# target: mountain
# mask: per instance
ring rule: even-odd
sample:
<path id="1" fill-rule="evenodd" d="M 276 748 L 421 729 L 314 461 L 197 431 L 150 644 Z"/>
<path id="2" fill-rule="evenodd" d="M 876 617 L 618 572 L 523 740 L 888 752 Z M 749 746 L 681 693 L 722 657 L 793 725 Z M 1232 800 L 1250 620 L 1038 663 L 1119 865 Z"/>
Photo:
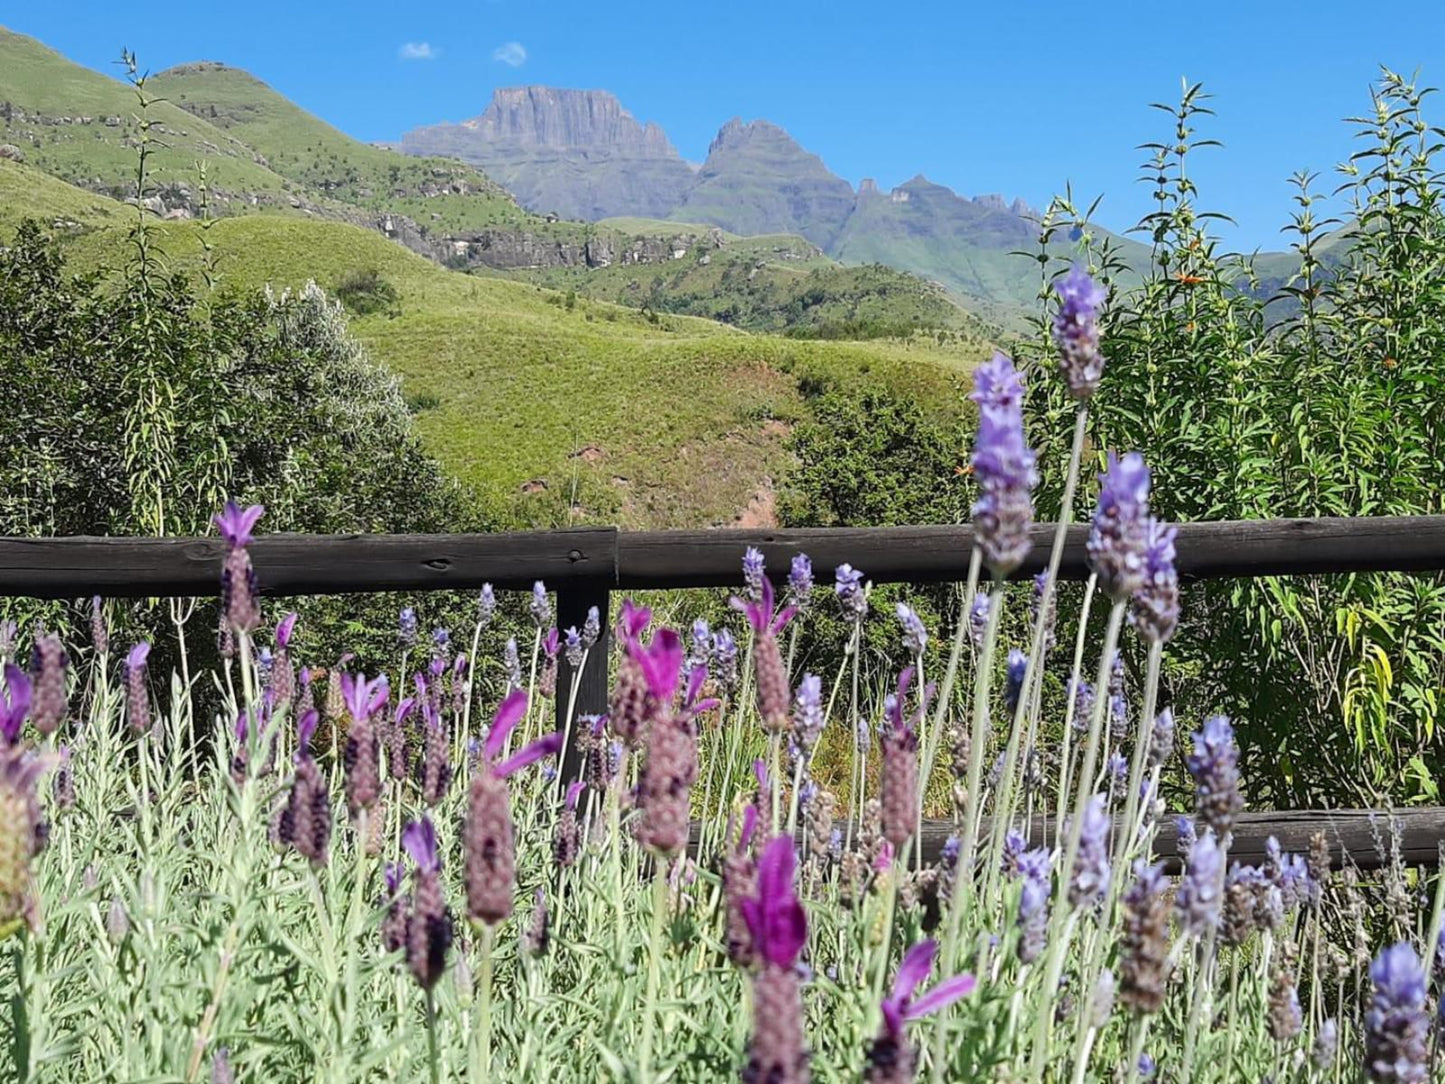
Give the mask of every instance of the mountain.
<path id="1" fill-rule="evenodd" d="M 404 135 L 399 146 L 406 154 L 443 155 L 478 165 L 516 196 L 522 205 L 537 212 L 590 221 L 620 215 L 662 219 L 677 206 L 693 180 L 693 168 L 683 161 L 662 130 L 655 124 L 642 125 L 627 112 L 615 96 L 607 92 L 530 86 L 498 89 L 483 114 L 465 122 L 422 127 Z"/>
<path id="2" fill-rule="evenodd" d="M 855 195 L 850 184 L 828 171 L 820 158 L 806 151 L 783 129 L 762 119 L 746 124 L 736 117 L 725 124 L 714 139 L 705 162 L 679 206 L 672 210 L 670 218 L 714 224 L 738 234 L 798 233 L 829 251 L 852 210 Z"/>

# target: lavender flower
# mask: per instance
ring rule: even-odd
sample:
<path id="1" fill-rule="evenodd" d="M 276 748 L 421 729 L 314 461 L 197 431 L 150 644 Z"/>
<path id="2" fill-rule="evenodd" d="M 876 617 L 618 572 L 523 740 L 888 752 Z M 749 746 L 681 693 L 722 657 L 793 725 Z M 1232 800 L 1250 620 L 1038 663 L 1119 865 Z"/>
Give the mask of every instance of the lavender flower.
<path id="1" fill-rule="evenodd" d="M 915 1078 L 917 1054 L 906 1042 L 905 1024 L 942 1010 L 974 990 L 977 982 L 972 974 L 957 975 L 940 983 L 926 994 L 915 997 L 917 989 L 930 973 L 936 951 L 935 941 L 927 940 L 910 947 L 901 962 L 890 994 L 882 1002 L 883 1023 L 880 1032 L 870 1045 L 864 1077 L 866 1084 L 907 1084 Z"/>
<path id="2" fill-rule="evenodd" d="M 671 708 L 677 693 L 683 655 L 680 637 L 672 629 L 660 629 L 646 650 L 633 642 L 628 649 L 642 673 L 649 694 L 650 716 L 647 729 L 647 752 L 639 787 L 641 818 L 636 831 L 639 841 L 662 855 L 675 855 L 687 845 L 690 788 L 697 776 L 696 731 L 687 712 L 675 716 Z M 707 672 L 699 669 L 690 681 L 699 687 Z M 764 581 L 764 598 L 771 602 L 771 585 Z M 694 699 L 697 689 L 691 688 L 687 699 Z"/>
<path id="3" fill-rule="evenodd" d="M 384 674 L 368 682 L 364 674 L 342 674 L 343 698 L 351 717 L 343 753 L 348 804 L 353 812 L 374 807 L 381 796 L 379 739 L 373 720 L 389 698 L 389 686 Z"/>
<path id="4" fill-rule="evenodd" d="M 928 641 L 928 634 L 921 619 L 912 607 L 901 602 L 896 605 L 896 613 L 902 629 L 902 642 L 905 650 L 915 657 L 923 654 Z"/>
<path id="5" fill-rule="evenodd" d="M 260 626 L 257 578 L 247 548 L 253 539 L 252 531 L 264 512 L 263 506 L 253 505 L 242 511 L 235 502 L 228 502 L 224 510 L 213 519 L 229 549 L 222 568 L 222 608 L 228 624 L 233 630 L 250 633 Z"/>
<path id="6" fill-rule="evenodd" d="M 1028 848 L 1026 836 L 1016 828 L 1010 828 L 1006 833 L 999 867 L 1006 877 L 1016 878 L 1021 875 L 1020 859 Z M 950 836 L 948 841 L 954 843 L 956 860 L 957 843 L 955 836 Z"/>
<path id="7" fill-rule="evenodd" d="M 522 670 L 517 642 L 514 638 L 508 638 L 504 648 L 503 666 L 509 690 L 515 690 L 522 687 Z"/>
<path id="8" fill-rule="evenodd" d="M 575 864 L 581 850 L 581 836 L 576 811 L 579 798 L 585 784 L 579 780 L 568 785 L 562 810 L 554 833 L 553 848 L 554 859 L 558 866 L 566 868 Z"/>
<path id="9" fill-rule="evenodd" d="M 328 860 L 332 823 L 329 789 L 311 753 L 310 743 L 318 722 L 317 713 L 313 710 L 302 717 L 298 725 L 298 750 L 295 756 L 295 769 L 286 805 L 281 814 L 278 835 L 281 842 L 292 846 L 315 867 L 323 866 Z"/>
<path id="10" fill-rule="evenodd" d="M 824 724 L 824 711 L 822 701 L 822 682 L 820 676 L 805 673 L 798 688 L 794 701 L 794 735 L 804 750 L 811 750 L 816 746 Z"/>
<path id="11" fill-rule="evenodd" d="M 545 900 L 545 894 L 543 888 L 537 888 L 534 894 L 534 904 L 526 927 L 522 935 L 522 951 L 531 956 L 538 957 L 545 955 L 550 944 L 550 916 Z"/>
<path id="12" fill-rule="evenodd" d="M 977 591 L 974 596 L 970 606 L 969 615 L 969 625 L 970 637 L 976 649 L 983 649 L 991 602 L 989 594 L 984 591 Z"/>
<path id="13" fill-rule="evenodd" d="M 470 785 L 467 811 L 463 829 L 464 879 L 468 901 L 468 912 L 473 921 L 494 925 L 511 915 L 515 888 L 515 848 L 507 776 L 558 751 L 562 743 L 562 734 L 556 732 L 530 744 L 501 763 L 497 762 L 515 725 L 526 715 L 528 695 L 522 690 L 512 690 L 499 707 L 482 748 L 484 762 L 474 774 Z"/>
<path id="14" fill-rule="evenodd" d="M 916 709 L 911 716 L 906 711 L 907 697 L 915 672 L 909 667 L 900 674 L 888 720 L 889 724 L 882 737 L 882 752 L 883 758 L 880 796 L 884 836 L 896 851 L 901 851 L 915 831 L 920 807 L 920 789 L 918 755 L 919 741 L 914 727 L 926 711 L 934 689 L 931 684 L 924 689 Z"/>
<path id="15" fill-rule="evenodd" d="M 1071 677 L 1068 684 L 1068 692 L 1074 703 L 1073 728 L 1080 733 L 1088 732 L 1095 701 L 1095 691 L 1091 683 L 1081 678 L 1075 679 Z"/>
<path id="16" fill-rule="evenodd" d="M 1038 480 L 1034 454 L 1026 444 L 1021 413 L 1017 411 L 985 410 L 981 412 L 972 465 L 981 493 L 972 510 L 977 542 L 982 551 L 985 565 L 997 576 L 1006 576 L 1020 565 L 1032 546 L 1028 533 L 1033 520 L 1031 493 Z"/>
<path id="17" fill-rule="evenodd" d="M 489 627 L 494 618 L 497 604 L 493 587 L 491 583 L 484 583 L 479 592 L 477 620 L 478 625 L 483 628 Z"/>
<path id="18" fill-rule="evenodd" d="M 407 965 L 422 989 L 430 990 L 445 972 L 447 955 L 453 939 L 453 921 L 446 904 L 440 877 L 441 862 L 434 826 L 425 815 L 420 821 L 409 823 L 402 833 L 403 846 L 414 863 L 412 897 L 405 944 Z"/>
<path id="19" fill-rule="evenodd" d="M 1146 638 L 1153 642 L 1165 643 L 1172 637 L 1178 625 L 1180 614 L 1180 595 L 1175 548 L 1176 528 L 1163 523 L 1151 516 L 1145 522 L 1145 564 L 1143 581 L 1133 595 L 1133 619 Z"/>
<path id="20" fill-rule="evenodd" d="M 1097 324 L 1098 311 L 1108 297 L 1106 291 L 1096 283 L 1080 265 L 1075 265 L 1070 272 L 1054 285 L 1061 301 L 1053 325 L 1053 338 L 1060 355 L 1060 368 L 1072 397 L 1079 400 L 1089 400 L 1097 390 L 1102 374 L 1104 359 L 1100 349 L 1100 336 Z"/>
<path id="21" fill-rule="evenodd" d="M 1338 1052 L 1338 1027 L 1335 1019 L 1331 1017 L 1324 1020 L 1315 1035 L 1311 1051 L 1311 1060 L 1316 1069 L 1323 1071 L 1333 1066 Z"/>
<path id="22" fill-rule="evenodd" d="M 440 713 L 430 698 L 419 696 L 423 725 L 423 740 L 420 787 L 422 799 L 429 806 L 436 807 L 445 796 L 454 774 L 453 767 L 450 761 L 450 742 Z"/>
<path id="23" fill-rule="evenodd" d="M 762 596 L 762 587 L 765 576 L 764 554 L 754 547 L 748 547 L 745 552 L 742 563 L 744 587 L 744 594 L 748 600 L 757 602 Z"/>
<path id="24" fill-rule="evenodd" d="M 32 685 L 28 676 L 11 662 L 4 665 L 5 677 L 5 686 L 0 706 L 0 735 L 7 749 L 0 749 L 0 760 L 9 754 L 9 749 L 18 743 L 24 722 L 29 712 L 32 698 Z"/>
<path id="25" fill-rule="evenodd" d="M 801 612 L 806 611 L 810 603 L 814 580 L 811 561 L 807 554 L 799 553 L 792 557 L 787 587 L 787 602 Z"/>
<path id="26" fill-rule="evenodd" d="M 92 597 L 91 614 L 92 645 L 97 654 L 103 657 L 109 654 L 109 633 L 105 617 L 103 601 L 99 595 Z"/>
<path id="27" fill-rule="evenodd" d="M 1148 502 L 1150 479 L 1149 469 L 1140 453 L 1132 452 L 1120 458 L 1111 452 L 1108 457 L 1106 473 L 1101 476 L 1101 492 L 1086 545 L 1089 564 L 1098 577 L 1099 588 L 1115 602 L 1124 601 L 1141 587 L 1145 578 L 1149 531 Z"/>
<path id="28" fill-rule="evenodd" d="M 1146 866 L 1141 860 L 1135 864 L 1135 882 L 1124 892 L 1122 932 L 1120 950 L 1120 996 L 1125 1005 L 1139 1013 L 1152 1013 L 1161 1010 L 1165 1000 L 1168 976 L 1168 925 L 1169 905 L 1166 897 L 1162 863 Z"/>
<path id="29" fill-rule="evenodd" d="M 1046 848 L 1040 847 L 1024 851 L 1019 855 L 1018 864 L 1021 886 L 1017 917 L 1017 924 L 1021 932 L 1018 948 L 1019 959 L 1024 963 L 1031 963 L 1041 955 L 1045 944 L 1048 920 L 1048 905 L 1052 875 L 1052 853 Z"/>
<path id="30" fill-rule="evenodd" d="M 1056 627 L 1058 607 L 1057 593 L 1050 596 L 1048 609 L 1043 626 L 1043 650 L 1045 654 L 1053 650 L 1056 644 Z M 1034 578 L 1030 601 L 1030 613 L 1031 621 L 1038 623 L 1039 613 L 1048 584 L 1048 572 L 1039 572 Z"/>
<path id="31" fill-rule="evenodd" d="M 967 396 L 983 411 L 1021 413 L 1025 392 L 1023 381 L 1010 358 L 1000 352 L 995 352 L 990 360 L 977 366 L 974 371 L 974 391 Z"/>
<path id="32" fill-rule="evenodd" d="M 810 1077 L 804 1040 L 800 984 L 795 965 L 807 938 L 806 916 L 792 886 L 796 860 L 792 838 L 780 835 L 769 842 L 758 861 L 756 896 L 743 899 L 740 907 L 761 964 L 754 978 L 754 1025 L 742 1078 L 753 1084 L 807 1084 Z"/>
<path id="33" fill-rule="evenodd" d="M 384 949 L 389 953 L 399 951 L 406 946 L 406 935 L 410 904 L 400 891 L 403 875 L 402 867 L 396 863 L 387 863 L 384 872 L 386 892 L 383 902 L 386 913 L 381 928 L 381 935 Z"/>
<path id="34" fill-rule="evenodd" d="M 557 684 L 558 656 L 560 648 L 560 637 L 556 627 L 551 627 L 542 640 L 543 666 L 538 682 L 538 693 L 545 698 L 555 697 Z"/>
<path id="35" fill-rule="evenodd" d="M 1426 979 L 1424 970 L 1414 949 L 1408 942 L 1402 942 L 1382 950 L 1369 968 L 1373 991 L 1370 1009 L 1365 1014 L 1365 1074 L 1375 1084 L 1414 1084 L 1427 1080 L 1429 1055 L 1428 1042 L 1429 1021 L 1426 1009 Z"/>
<path id="36" fill-rule="evenodd" d="M 1173 749 L 1175 729 L 1174 718 L 1170 709 L 1166 708 L 1156 716 L 1150 735 L 1147 757 L 1147 767 L 1151 770 L 1157 769 L 1163 766 Z"/>
<path id="37" fill-rule="evenodd" d="M 648 713 L 648 690 L 643 671 L 633 655 L 634 644 L 640 648 L 640 637 L 652 617 L 649 609 L 634 606 L 628 598 L 623 604 L 619 633 L 624 649 L 611 695 L 608 717 L 612 729 L 627 748 L 634 748 L 642 741 Z"/>
<path id="38" fill-rule="evenodd" d="M 1227 717 L 1218 714 L 1206 720 L 1201 730 L 1195 734 L 1193 752 L 1186 757 L 1186 766 L 1196 785 L 1196 811 L 1201 823 L 1223 839 L 1231 832 L 1235 818 L 1245 805 L 1239 790 L 1238 752 L 1233 729 Z"/>
<path id="39" fill-rule="evenodd" d="M 416 645 L 418 634 L 418 619 L 413 607 L 404 607 L 399 614 L 399 620 L 398 641 L 403 650 L 409 650 Z"/>
<path id="40" fill-rule="evenodd" d="M 584 653 L 586 649 L 581 635 L 575 626 L 571 626 L 565 632 L 565 645 L 563 651 L 569 667 L 575 671 L 582 665 Z"/>
<path id="41" fill-rule="evenodd" d="M 1100 900 L 1109 880 L 1108 835 L 1112 822 L 1107 812 L 1107 795 L 1094 794 L 1089 800 L 1082 815 L 1078 850 L 1076 854 L 1069 887 L 1069 902 L 1075 907 L 1091 906 Z"/>
<path id="42" fill-rule="evenodd" d="M 32 661 L 33 688 L 31 717 L 36 729 L 45 735 L 54 734 L 69 713 L 66 686 L 67 657 L 59 637 L 53 634 L 38 636 L 34 646 Z"/>
<path id="43" fill-rule="evenodd" d="M 719 629 L 713 634 L 711 654 L 709 661 L 709 672 L 720 688 L 730 690 L 736 687 L 738 680 L 738 651 L 735 639 L 728 629 Z"/>
<path id="44" fill-rule="evenodd" d="M 1176 837 L 1176 852 L 1182 856 L 1187 853 L 1197 839 L 1197 829 L 1193 818 L 1185 815 L 1175 817 Z"/>
<path id="45" fill-rule="evenodd" d="M 698 666 L 706 666 L 711 658 L 712 650 L 712 634 L 708 622 L 702 618 L 697 618 L 693 623 L 691 630 L 691 644 L 683 671 L 689 673 Z"/>
<path id="46" fill-rule="evenodd" d="M 1028 667 L 1028 656 L 1018 649 L 1014 648 L 1009 651 L 1006 673 L 1005 702 L 1007 710 L 1012 713 L 1017 711 Z"/>
<path id="47" fill-rule="evenodd" d="M 53 793 L 57 809 L 66 810 L 74 807 L 76 799 L 72 766 L 72 752 L 68 746 L 62 746 L 58 751 L 58 758 L 53 779 Z"/>
<path id="48" fill-rule="evenodd" d="M 588 608 L 582 631 L 582 639 L 584 648 L 589 649 L 595 645 L 600 638 L 601 630 L 599 607 L 593 606 Z"/>
<path id="49" fill-rule="evenodd" d="M 127 713 L 132 732 L 142 734 L 150 730 L 151 722 L 149 695 L 146 683 L 146 663 L 150 650 L 150 643 L 142 642 L 135 645 L 127 655 L 126 662 Z"/>
<path id="50" fill-rule="evenodd" d="M 762 579 L 759 601 L 749 602 L 736 598 L 731 599 L 732 608 L 744 612 L 755 633 L 754 652 L 757 704 L 763 727 L 771 733 L 787 730 L 789 720 L 788 704 L 790 696 L 786 668 L 777 640 L 778 635 L 796 612 L 791 606 L 775 613 L 773 588 L 770 581 Z"/>
<path id="51" fill-rule="evenodd" d="M 1190 847 L 1184 874 L 1180 881 L 1175 900 L 1175 907 L 1183 930 L 1188 934 L 1201 935 L 1220 924 L 1225 853 L 1220 847 L 1212 831 L 1207 829 Z"/>
<path id="52" fill-rule="evenodd" d="M 1140 1077 L 1145 1080 L 1151 1080 L 1154 1076 L 1157 1066 L 1154 1058 L 1149 1053 L 1141 1053 L 1138 1060 L 1137 1069 Z"/>
<path id="53" fill-rule="evenodd" d="M 289 707 L 294 699 L 296 690 L 296 675 L 290 652 L 290 646 L 299 615 L 292 611 L 277 626 L 275 634 L 277 646 L 270 679 L 270 686 L 277 704 Z"/>
<path id="54" fill-rule="evenodd" d="M 835 571 L 835 594 L 842 608 L 844 619 L 855 624 L 862 621 L 866 615 L 868 607 L 866 589 L 864 585 L 864 574 L 846 563 L 837 567 Z"/>
<path id="55" fill-rule="evenodd" d="M 744 901 L 757 895 L 757 864 L 750 852 L 750 846 L 758 824 L 758 807 L 750 804 L 743 809 L 740 833 L 723 858 L 722 883 L 725 912 L 725 941 L 729 958 L 739 968 L 749 968 L 756 960 L 756 948 L 743 908 Z M 733 818 L 730 814 L 725 840 L 733 840 Z"/>
<path id="56" fill-rule="evenodd" d="M 541 580 L 534 582 L 531 598 L 529 602 L 529 611 L 538 629 L 545 629 L 550 625 L 552 618 L 552 609 L 545 584 Z"/>
<path id="57" fill-rule="evenodd" d="M 7 934 L 23 922 L 35 928 L 38 916 L 31 877 L 31 860 L 43 848 L 42 819 L 36 789 L 37 778 L 54 765 L 54 754 L 37 754 L 12 748 L 0 756 L 0 815 L 6 828 L 0 835 L 0 935 Z M 7 665 L 7 674 L 15 700 L 29 699 L 20 688 L 26 680 L 14 667 Z"/>

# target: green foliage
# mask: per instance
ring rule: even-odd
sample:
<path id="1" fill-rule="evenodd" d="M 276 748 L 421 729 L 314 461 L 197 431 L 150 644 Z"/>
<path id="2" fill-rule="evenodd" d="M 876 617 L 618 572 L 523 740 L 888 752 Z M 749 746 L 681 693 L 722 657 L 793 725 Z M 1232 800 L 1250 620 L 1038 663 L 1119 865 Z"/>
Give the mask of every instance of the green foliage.
<path id="1" fill-rule="evenodd" d="M 395 286 L 386 280 L 376 268 L 349 271 L 333 290 L 337 298 L 355 315 L 363 316 L 381 313 L 391 316 L 400 315 L 400 296 Z"/>
<path id="2" fill-rule="evenodd" d="M 1356 119 L 1363 147 L 1341 168 L 1352 200 L 1350 244 L 1340 245 L 1317 215 L 1311 176 L 1300 175 L 1292 225 L 1295 267 L 1274 299 L 1260 293 L 1251 260 L 1221 252 L 1185 164 L 1193 150 L 1213 143 L 1196 134 L 1205 95 L 1187 87 L 1168 139 L 1154 145 L 1145 175 L 1155 186 L 1159 210 L 1139 224 L 1152 243 L 1151 271 L 1138 289 L 1120 289 L 1118 254 L 1084 239 L 1083 256 L 1115 286 L 1106 321 L 1106 378 L 1092 411 L 1092 441 L 1096 451 L 1142 449 L 1155 472 L 1156 513 L 1173 520 L 1440 513 L 1445 460 L 1439 360 L 1445 325 L 1445 210 L 1437 165 L 1438 134 L 1419 112 L 1427 91 L 1386 70 L 1368 116 Z M 1257 797 L 1287 805 L 1436 800 L 1433 778 L 1445 770 L 1445 749 L 1437 733 L 1445 592 L 1440 576 L 1361 576 L 1206 583 L 1185 591 L 1187 622 L 1175 655 L 1175 698 L 1191 715 L 1219 709 L 1237 717 Z M 1048 448 L 1064 443 L 1073 414 L 1049 377 L 1036 377 L 1032 405 L 1038 445 Z M 1083 219 L 1063 200 L 1052 209 L 1045 236 Z M 1046 503 L 1059 500 L 1059 462 L 1044 456 Z M 1029 354 L 1047 366 L 1052 351 L 1042 333 Z M 1093 496 L 1085 491 L 1075 512 L 1086 513 Z M 1043 260 L 1046 278 L 1058 266 Z"/>

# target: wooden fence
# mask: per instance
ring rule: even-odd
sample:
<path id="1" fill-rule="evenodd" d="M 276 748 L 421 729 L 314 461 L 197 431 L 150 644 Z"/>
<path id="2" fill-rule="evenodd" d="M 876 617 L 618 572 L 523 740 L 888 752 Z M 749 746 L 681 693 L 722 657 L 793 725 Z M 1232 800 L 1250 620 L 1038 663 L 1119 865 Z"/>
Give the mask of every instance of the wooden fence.
<path id="1" fill-rule="evenodd" d="M 821 572 L 849 562 L 874 582 L 960 582 L 966 578 L 974 531 L 965 525 L 886 528 L 625 532 L 609 527 L 477 535 L 395 536 L 262 535 L 250 549 L 263 593 L 275 596 L 475 589 L 488 582 L 500 589 L 528 589 L 539 579 L 557 594 L 557 626 L 582 626 L 589 608 L 597 606 L 606 635 L 613 591 L 739 586 L 741 554 L 748 545 L 760 548 L 773 572 L 787 569 L 793 555 L 806 552 Z M 1179 525 L 1176 563 L 1183 579 L 1445 570 L 1445 516 L 1261 520 Z M 0 540 L 0 595 L 47 598 L 204 596 L 215 593 L 224 550 L 220 539 L 71 538 Z M 1272 833 L 1289 849 L 1302 850 L 1312 832 L 1324 829 L 1335 844 L 1337 862 L 1346 851 L 1363 869 L 1378 865 L 1376 833 L 1387 826 L 1366 810 L 1253 813 L 1243 820 L 1232 851 L 1244 859 L 1263 852 L 1263 841 Z M 1434 864 L 1445 832 L 1445 808 L 1399 813 L 1402 856 L 1412 864 Z M 607 710 L 607 652 L 605 639 L 580 675 L 576 712 L 589 715 Z M 1085 525 L 1070 527 L 1059 572 L 1062 579 L 1085 579 Z M 1034 527 L 1034 550 L 1015 576 L 1033 575 L 1047 562 L 1055 527 L 1044 523 Z M 937 852 L 948 829 L 941 823 L 925 825 L 922 843 L 925 857 Z M 570 667 L 560 659 L 559 688 L 570 688 Z M 1159 833 L 1164 855 L 1172 854 L 1173 838 L 1168 830 Z M 562 771 L 575 771 L 576 761 L 568 749 Z M 1038 824 L 1033 833 L 1044 839 L 1047 826 Z"/>

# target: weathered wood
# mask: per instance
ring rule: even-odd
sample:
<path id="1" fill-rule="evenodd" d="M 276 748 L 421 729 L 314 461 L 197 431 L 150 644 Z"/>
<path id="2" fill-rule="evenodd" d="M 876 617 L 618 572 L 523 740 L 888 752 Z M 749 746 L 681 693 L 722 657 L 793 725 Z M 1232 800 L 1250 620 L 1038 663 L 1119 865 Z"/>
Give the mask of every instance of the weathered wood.
<path id="1" fill-rule="evenodd" d="M 608 659 L 610 643 L 609 583 L 595 579 L 588 579 L 559 590 L 557 597 L 557 627 L 565 632 L 570 626 L 582 631 L 590 607 L 597 607 L 601 629 L 600 638 L 584 658 L 573 715 L 574 723 L 569 740 L 559 760 L 561 778 L 566 783 L 581 777 L 582 757 L 576 718 L 604 714 L 608 708 Z M 557 727 L 565 732 L 567 728 L 568 704 L 572 686 L 573 670 L 563 649 L 560 657 L 555 706 Z"/>
<path id="2" fill-rule="evenodd" d="M 741 583 L 740 557 L 747 546 L 757 546 L 776 575 L 785 575 L 794 554 L 808 553 L 816 569 L 826 573 L 846 561 L 875 582 L 956 582 L 966 577 L 974 533 L 970 526 L 920 526 L 916 527 L 642 532 L 619 535 L 618 582 L 621 588 L 726 586 Z M 1445 516 L 1260 520 L 1183 524 L 1178 527 L 1178 567 L 1182 576 L 1193 579 L 1377 571 L 1420 571 L 1445 569 Z M 1069 529 L 1060 568 L 1060 578 L 1082 580 L 1089 576 L 1085 552 L 1088 525 L 1076 524 Z M 1033 528 L 1033 549 L 1016 576 L 1034 575 L 1046 566 L 1055 527 L 1043 523 Z"/>
<path id="3" fill-rule="evenodd" d="M 1229 859 L 1248 865 L 1261 865 L 1265 859 L 1267 838 L 1274 835 L 1284 852 L 1307 853 L 1314 834 L 1323 831 L 1330 845 L 1332 865 L 1341 869 L 1346 855 L 1360 870 L 1374 870 L 1390 863 L 1392 819 L 1398 824 L 1400 859 L 1405 866 L 1432 867 L 1439 863 L 1440 845 L 1445 839 L 1445 807 L 1408 808 L 1391 813 L 1363 809 L 1249 812 L 1238 817 Z M 925 820 L 921 831 L 923 861 L 935 863 L 946 840 L 957 831 L 950 820 Z M 1178 873 L 1180 866 L 1174 817 L 1166 816 L 1155 838 L 1155 857 L 1164 861 L 1169 872 Z M 1035 817 L 1028 827 L 1031 846 L 1054 845 L 1057 820 Z M 696 846 L 697 834 L 695 824 L 691 843 Z"/>
<path id="4" fill-rule="evenodd" d="M 489 581 L 498 589 L 527 589 L 539 578 L 553 588 L 584 580 L 606 582 L 615 576 L 616 528 L 587 528 L 502 534 L 409 536 L 355 535 L 342 536 L 260 535 L 250 548 L 261 588 L 269 596 L 422 590 L 474 589 Z M 0 539 L 0 595 L 49 598 L 206 596 L 217 593 L 224 548 L 220 539 L 147 539 L 72 537 L 48 539 Z"/>
<path id="5" fill-rule="evenodd" d="M 587 579 L 625 589 L 734 586 L 741 583 L 740 558 L 747 545 L 759 546 L 775 574 L 784 575 L 794 553 L 807 552 L 822 575 L 846 561 L 877 582 L 948 582 L 965 577 L 974 533 L 966 525 L 891 528 L 618 532 L 614 527 L 482 535 L 398 536 L 326 536 L 260 535 L 252 548 L 263 593 L 277 595 L 330 594 L 371 591 L 471 589 L 489 581 L 499 588 L 525 589 L 539 578 L 554 588 Z M 1445 570 L 1445 517 L 1367 517 L 1330 519 L 1239 521 L 1180 525 L 1177 566 L 1186 578 L 1208 578 L 1380 571 Z M 208 595 L 216 591 L 223 546 L 218 539 L 59 538 L 55 539 L 0 539 L 0 596 L 68 598 Z M 1077 524 L 1069 530 L 1060 576 L 1080 580 L 1088 575 L 1083 549 L 1088 527 Z M 1045 523 L 1034 528 L 1035 547 L 1017 575 L 1037 573 L 1047 559 L 1053 528 Z"/>

